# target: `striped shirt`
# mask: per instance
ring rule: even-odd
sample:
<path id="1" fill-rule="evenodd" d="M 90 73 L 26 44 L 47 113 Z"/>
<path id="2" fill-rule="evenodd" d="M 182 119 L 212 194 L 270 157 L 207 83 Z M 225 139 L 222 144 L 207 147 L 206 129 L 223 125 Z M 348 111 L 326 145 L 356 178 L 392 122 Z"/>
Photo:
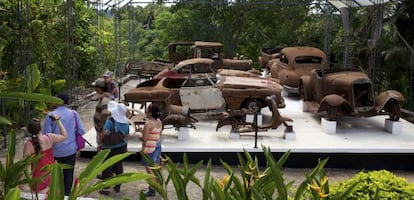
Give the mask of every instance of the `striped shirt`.
<path id="1" fill-rule="evenodd" d="M 161 127 L 159 128 L 155 128 L 149 131 L 149 135 L 147 136 L 143 152 L 146 154 L 152 153 L 155 149 L 157 145 L 157 143 L 160 139 L 160 135 L 161 135 L 162 128 Z"/>

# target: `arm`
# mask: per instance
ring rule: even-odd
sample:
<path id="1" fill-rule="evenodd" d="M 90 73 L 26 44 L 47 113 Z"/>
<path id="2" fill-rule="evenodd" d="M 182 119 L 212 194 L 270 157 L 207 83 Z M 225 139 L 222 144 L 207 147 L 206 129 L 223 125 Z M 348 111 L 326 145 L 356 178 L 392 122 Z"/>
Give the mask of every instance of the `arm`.
<path id="1" fill-rule="evenodd" d="M 146 143 L 146 142 L 148 139 L 149 131 L 151 127 L 149 126 L 151 126 L 149 122 L 150 121 L 146 121 L 144 125 L 144 127 L 142 131 L 142 135 L 141 137 L 142 143 L 142 147 L 145 147 Z"/>
<path id="2" fill-rule="evenodd" d="M 51 138 L 53 139 L 54 143 L 58 143 L 63 141 L 67 138 L 67 134 L 66 130 L 61 121 L 59 117 L 58 119 L 57 117 L 56 122 L 60 130 L 60 133 L 62 134 L 50 134 Z"/>
<path id="3" fill-rule="evenodd" d="M 23 157 L 29 156 L 35 153 L 35 151 L 33 146 L 30 140 L 26 140 L 23 151 Z"/>

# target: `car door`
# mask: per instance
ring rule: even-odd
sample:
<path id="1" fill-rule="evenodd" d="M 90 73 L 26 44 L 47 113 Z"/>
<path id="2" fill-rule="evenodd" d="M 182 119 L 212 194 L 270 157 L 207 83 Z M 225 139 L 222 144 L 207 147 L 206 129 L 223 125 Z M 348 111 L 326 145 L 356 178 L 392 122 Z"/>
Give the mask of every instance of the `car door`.
<path id="1" fill-rule="evenodd" d="M 222 93 L 220 89 L 215 87 L 213 82 L 208 78 L 203 78 L 195 79 L 190 77 L 187 82 L 183 84 L 179 91 L 181 102 L 183 106 L 187 106 L 194 112 L 204 112 L 222 110 L 225 108 L 225 102 Z"/>

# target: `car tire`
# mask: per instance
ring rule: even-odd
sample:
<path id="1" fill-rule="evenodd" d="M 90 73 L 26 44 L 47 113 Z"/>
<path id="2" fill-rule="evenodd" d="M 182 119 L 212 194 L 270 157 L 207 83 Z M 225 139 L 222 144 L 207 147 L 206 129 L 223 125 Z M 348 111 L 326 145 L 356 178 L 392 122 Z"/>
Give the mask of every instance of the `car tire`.
<path id="1" fill-rule="evenodd" d="M 262 107 L 262 102 L 260 100 L 256 99 L 250 99 L 246 101 L 244 108 L 246 108 L 248 113 L 255 113 L 259 112 Z"/>

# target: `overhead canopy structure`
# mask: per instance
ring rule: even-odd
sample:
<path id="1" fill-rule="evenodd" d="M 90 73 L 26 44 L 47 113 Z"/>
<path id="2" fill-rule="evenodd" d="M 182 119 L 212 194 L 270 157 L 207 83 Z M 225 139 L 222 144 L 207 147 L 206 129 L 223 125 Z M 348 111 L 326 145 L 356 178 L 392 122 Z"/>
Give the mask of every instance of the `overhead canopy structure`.
<path id="1" fill-rule="evenodd" d="M 333 6 L 339 9 L 343 8 L 352 7 L 359 7 L 376 5 L 386 3 L 390 1 L 388 0 L 328 0 Z"/>

